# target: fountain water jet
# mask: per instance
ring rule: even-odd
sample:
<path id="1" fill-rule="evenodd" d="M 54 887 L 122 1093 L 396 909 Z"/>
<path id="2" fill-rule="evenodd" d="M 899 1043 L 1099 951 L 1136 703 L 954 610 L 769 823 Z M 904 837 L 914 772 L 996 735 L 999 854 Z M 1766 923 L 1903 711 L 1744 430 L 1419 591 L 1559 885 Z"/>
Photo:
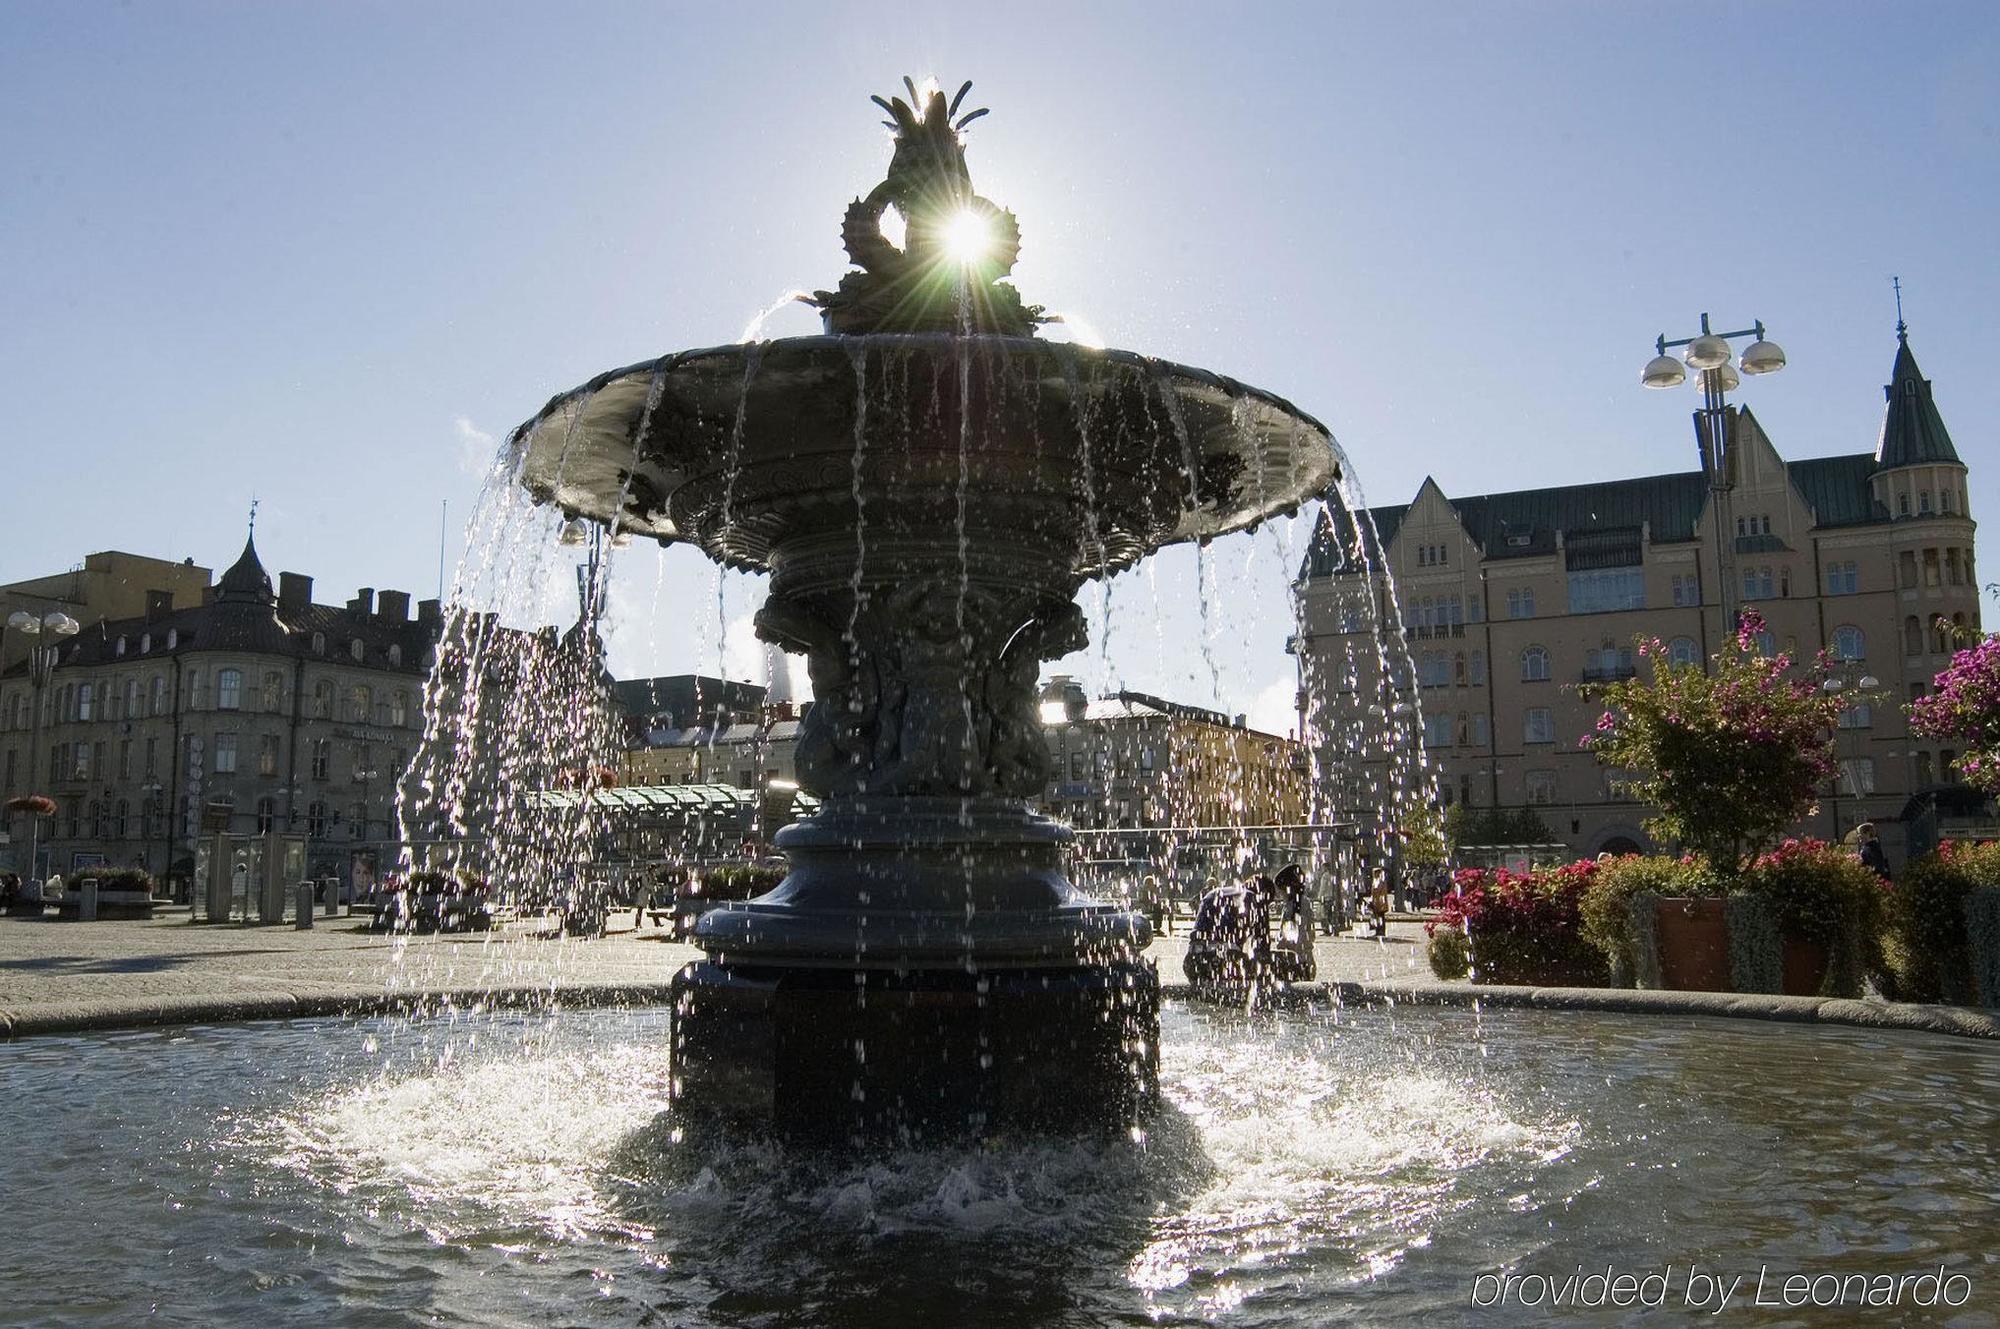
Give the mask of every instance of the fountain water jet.
<path id="1" fill-rule="evenodd" d="M 886 101 L 897 143 L 885 181 L 849 207 L 842 236 L 857 269 L 815 297 L 829 334 L 685 352 L 610 372 L 556 399 L 516 432 L 522 483 L 534 499 L 635 534 L 695 544 L 723 565 L 771 574 L 759 637 L 806 658 L 815 696 L 795 756 L 800 781 L 824 806 L 777 836 L 792 871 L 770 895 L 707 913 L 695 935 L 709 955 L 676 975 L 673 1097 L 681 1113 L 755 1123 L 791 1137 L 840 1141 L 1125 1125 L 1156 1096 L 1158 985 L 1142 917 L 1082 895 L 1060 868 L 1067 828 L 1028 809 L 1051 775 L 1034 694 L 1040 665 L 1085 644 L 1078 590 L 1167 544 L 1240 531 L 1322 493 L 1341 478 L 1328 431 L 1281 399 L 1198 369 L 1035 337 L 1042 314 L 1007 282 L 1021 234 L 1012 214 L 973 193 L 959 130 L 980 112 L 958 114 L 968 83 L 949 104 L 941 92 Z M 901 248 L 880 230 L 891 207 L 906 224 Z"/>

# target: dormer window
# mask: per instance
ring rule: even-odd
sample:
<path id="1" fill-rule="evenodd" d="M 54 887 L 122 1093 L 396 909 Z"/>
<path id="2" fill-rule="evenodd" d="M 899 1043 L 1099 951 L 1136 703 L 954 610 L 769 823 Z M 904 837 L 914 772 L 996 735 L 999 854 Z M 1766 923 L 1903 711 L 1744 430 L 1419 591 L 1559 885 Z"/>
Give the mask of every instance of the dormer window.
<path id="1" fill-rule="evenodd" d="M 324 656 L 326 648 L 326 640 L 323 632 L 315 632 L 312 637 L 312 649 L 315 654 Z"/>
<path id="2" fill-rule="evenodd" d="M 139 650 L 142 654 L 150 652 L 152 645 L 152 640 L 149 632 L 141 635 Z"/>
<path id="3" fill-rule="evenodd" d="M 122 657 L 126 654 L 127 646 L 127 638 L 122 635 L 116 639 L 115 648 L 115 656 Z"/>
<path id="4" fill-rule="evenodd" d="M 178 645 L 178 632 L 176 628 L 170 628 L 167 635 L 166 644 L 166 649 L 171 650 L 176 649 Z"/>

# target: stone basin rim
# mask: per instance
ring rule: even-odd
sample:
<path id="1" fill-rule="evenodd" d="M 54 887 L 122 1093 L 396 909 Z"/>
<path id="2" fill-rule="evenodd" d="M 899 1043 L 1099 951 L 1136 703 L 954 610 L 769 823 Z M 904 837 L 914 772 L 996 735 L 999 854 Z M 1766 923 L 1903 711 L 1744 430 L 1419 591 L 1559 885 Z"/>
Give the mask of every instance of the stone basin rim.
<path id="1" fill-rule="evenodd" d="M 953 349 L 962 342 L 1015 353 L 1091 356 L 1119 364 L 1197 381 L 1238 396 L 1254 397 L 1285 412 L 1332 441 L 1331 429 L 1283 396 L 1216 372 L 1123 349 L 1088 347 L 1072 342 L 1053 342 L 1038 337 L 1007 334 L 901 333 L 874 332 L 858 334 L 817 334 L 752 342 L 727 343 L 669 353 L 602 372 L 578 386 L 558 393 L 508 436 L 516 444 L 551 415 L 574 400 L 596 393 L 612 382 L 670 364 L 686 363 L 709 358 L 742 357 L 754 351 L 763 355 L 776 346 L 802 350 L 849 347 L 859 343 L 870 349 Z"/>

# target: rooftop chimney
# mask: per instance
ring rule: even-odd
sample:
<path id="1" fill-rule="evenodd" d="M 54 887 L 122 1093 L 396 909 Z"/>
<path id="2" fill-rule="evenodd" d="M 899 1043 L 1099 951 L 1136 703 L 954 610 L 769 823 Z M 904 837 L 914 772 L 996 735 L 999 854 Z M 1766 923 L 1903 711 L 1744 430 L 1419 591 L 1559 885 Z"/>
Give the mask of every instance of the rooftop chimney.
<path id="1" fill-rule="evenodd" d="M 310 607 L 313 582 L 311 577 L 291 572 L 281 572 L 279 580 L 278 603 L 281 609 L 297 612 Z"/>
<path id="2" fill-rule="evenodd" d="M 397 590 L 382 590 L 378 596 L 378 616 L 389 623 L 402 623 L 408 620 L 410 597 L 409 593 Z"/>
<path id="3" fill-rule="evenodd" d="M 374 588 L 363 587 L 358 590 L 354 598 L 349 601 L 347 607 L 349 611 L 361 616 L 367 616 L 373 612 Z"/>

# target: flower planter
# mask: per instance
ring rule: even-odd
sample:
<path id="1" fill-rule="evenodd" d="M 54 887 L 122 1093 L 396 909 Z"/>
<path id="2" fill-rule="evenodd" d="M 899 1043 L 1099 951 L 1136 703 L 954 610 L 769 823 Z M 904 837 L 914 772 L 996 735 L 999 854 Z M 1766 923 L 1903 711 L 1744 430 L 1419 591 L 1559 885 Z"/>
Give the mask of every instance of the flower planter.
<path id="1" fill-rule="evenodd" d="M 1661 988 L 1691 991 L 1731 991 L 1729 942 L 1725 899 L 1718 898 L 1665 897 L 1657 901 L 1656 928 Z"/>
<path id="2" fill-rule="evenodd" d="M 1781 947 L 1782 991 L 1784 995 L 1819 996 L 1824 987 L 1831 955 L 1826 944 L 1793 936 L 1784 936 Z"/>

